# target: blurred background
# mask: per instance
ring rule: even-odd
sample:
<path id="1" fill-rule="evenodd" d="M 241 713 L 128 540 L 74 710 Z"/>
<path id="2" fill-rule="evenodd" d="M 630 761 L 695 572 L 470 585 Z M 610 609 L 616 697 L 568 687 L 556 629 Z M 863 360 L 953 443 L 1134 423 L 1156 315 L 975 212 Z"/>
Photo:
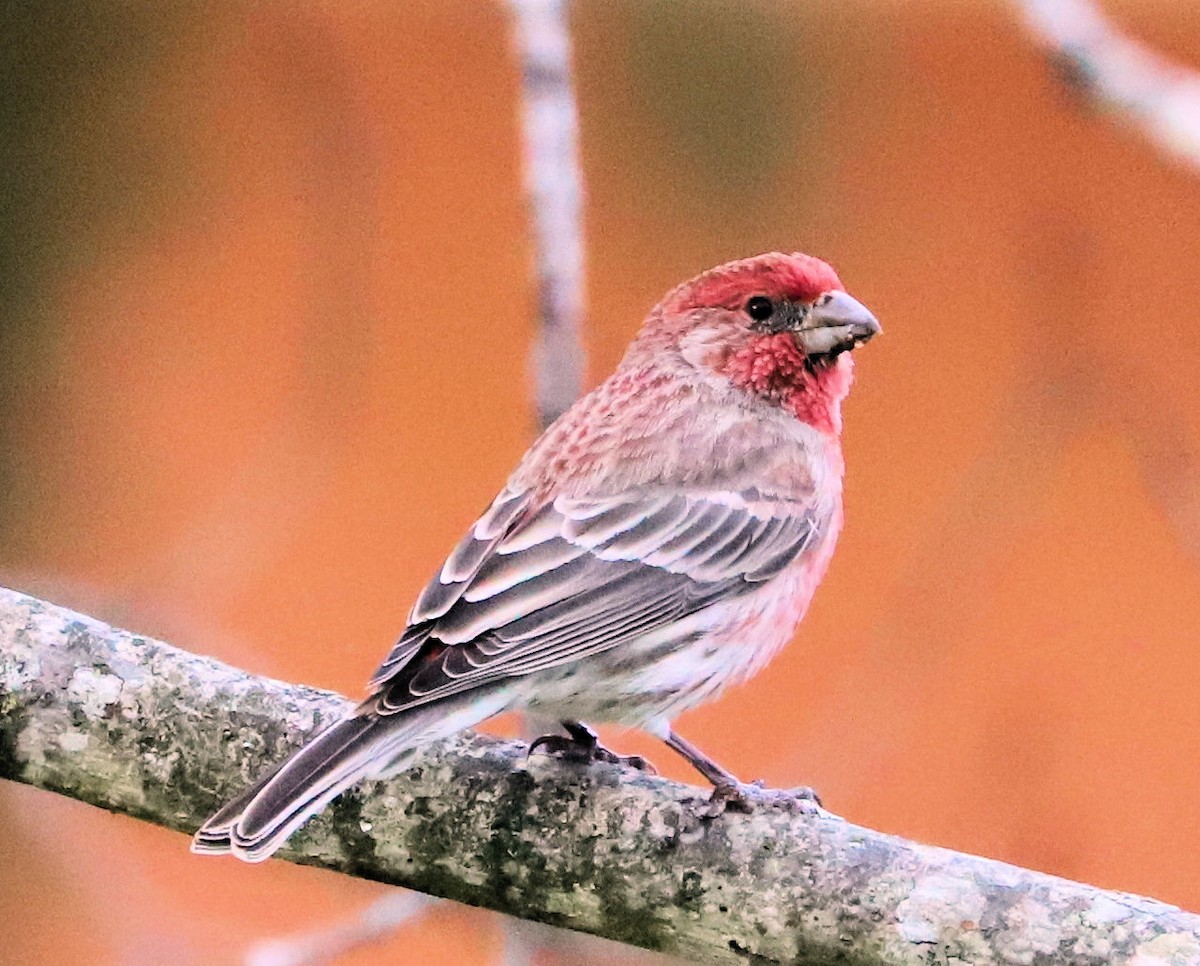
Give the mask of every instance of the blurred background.
<path id="1" fill-rule="evenodd" d="M 682 719 L 680 730 L 744 777 L 818 787 L 834 812 L 886 831 L 1200 909 L 1200 726 L 1200 379 L 1200 177 L 1073 97 L 1054 77 L 1010 7 L 998 2 L 579 0 L 572 13 L 587 206 L 589 386 L 611 370 L 645 311 L 673 284 L 725 259 L 781 247 L 824 255 L 886 329 L 862 354 L 846 414 L 847 526 L 829 575 L 794 645 L 753 683 Z M 4 5 L 0 34 L 0 582 L 265 674 L 357 694 L 403 622 L 415 593 L 500 484 L 534 433 L 528 360 L 536 307 L 520 165 L 518 79 L 504 7 L 486 2 L 197 2 Z M 381 886 L 277 861 L 258 867 L 191 857 L 185 837 L 25 787 L 0 783 L 0 962 L 235 963 L 255 942 L 347 918 L 387 891 Z M 507 946 L 504 918 L 443 902 L 378 946 L 341 962 L 499 963 Z M 1105 0 L 1120 25 L 1174 59 L 1200 67 L 1200 5 L 1162 0 Z M 607 733 L 609 742 L 691 782 L 687 769 L 647 738 Z M 590 946 L 571 961 L 610 961 Z"/>

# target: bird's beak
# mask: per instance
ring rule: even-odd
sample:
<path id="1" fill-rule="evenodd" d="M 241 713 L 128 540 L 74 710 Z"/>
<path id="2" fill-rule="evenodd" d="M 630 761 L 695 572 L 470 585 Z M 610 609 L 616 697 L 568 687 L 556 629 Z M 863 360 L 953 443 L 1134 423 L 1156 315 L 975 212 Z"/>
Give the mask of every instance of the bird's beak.
<path id="1" fill-rule="evenodd" d="M 795 336 L 802 350 L 808 355 L 821 355 L 836 354 L 853 348 L 881 332 L 881 326 L 875 317 L 863 304 L 843 291 L 825 293 L 814 303 Z"/>

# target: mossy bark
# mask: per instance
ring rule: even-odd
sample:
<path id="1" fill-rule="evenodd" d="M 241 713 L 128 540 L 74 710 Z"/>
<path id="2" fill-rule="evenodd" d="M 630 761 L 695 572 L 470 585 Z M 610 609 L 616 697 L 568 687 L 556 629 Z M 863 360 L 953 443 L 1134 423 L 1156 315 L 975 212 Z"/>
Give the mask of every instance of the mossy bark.
<path id="1" fill-rule="evenodd" d="M 825 813 L 805 814 L 774 807 L 711 819 L 698 819 L 696 805 L 708 792 L 606 765 L 582 768 L 538 757 L 527 760 L 521 745 L 467 733 L 430 749 L 409 772 L 386 782 L 368 783 L 341 798 L 295 836 L 281 856 L 700 961 L 814 964 L 1169 964 L 1200 963 L 1200 918 L 1150 899 L 1111 892 L 874 832 Z M 308 734 L 350 707 L 344 697 L 261 678 L 16 593 L 0 590 L 0 775 L 188 833 L 261 770 L 300 745 Z"/>

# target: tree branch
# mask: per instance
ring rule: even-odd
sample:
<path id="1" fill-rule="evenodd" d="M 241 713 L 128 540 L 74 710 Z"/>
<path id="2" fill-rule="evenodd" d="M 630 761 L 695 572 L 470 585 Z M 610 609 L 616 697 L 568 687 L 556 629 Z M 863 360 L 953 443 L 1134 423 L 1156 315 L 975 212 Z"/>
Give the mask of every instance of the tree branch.
<path id="1" fill-rule="evenodd" d="M 539 311 L 538 335 L 533 354 L 538 422 L 544 430 L 575 401 L 582 389 L 585 361 L 580 332 L 584 287 L 584 261 L 581 223 L 582 175 L 578 154 L 578 116 L 572 81 L 571 48 L 565 0 L 507 0 L 513 18 L 514 44 L 522 72 L 520 97 L 524 177 L 532 221 Z"/>
<path id="2" fill-rule="evenodd" d="M 467 733 L 435 747 L 404 775 L 347 794 L 292 838 L 284 857 L 690 958 L 716 962 L 904 964 L 935 962 L 1095 964 L 1133 961 L 1156 964 L 1200 962 L 1200 918 L 1150 899 L 1115 893 L 866 830 L 830 815 L 795 815 L 776 808 L 700 821 L 691 805 L 706 794 L 686 786 L 604 765 L 580 768 L 525 754 L 521 745 Z M 0 590 L 0 775 L 189 833 L 220 803 L 350 705 L 336 694 L 264 679 L 11 591 Z"/>
<path id="3" fill-rule="evenodd" d="M 1093 0 L 1015 0 L 1032 35 L 1049 53 L 1056 71 L 1072 90 L 1103 111 L 1107 111 L 1139 131 L 1153 145 L 1166 154 L 1195 168 L 1200 167 L 1200 74 L 1165 58 L 1147 46 L 1126 37 L 1109 22 Z"/>
<path id="4" fill-rule="evenodd" d="M 354 917 L 322 928 L 308 929 L 299 934 L 258 942 L 247 952 L 244 966 L 312 966 L 332 962 L 356 948 L 381 939 L 417 918 L 431 902 L 426 896 L 406 890 L 389 889 L 383 897 L 369 905 Z"/>

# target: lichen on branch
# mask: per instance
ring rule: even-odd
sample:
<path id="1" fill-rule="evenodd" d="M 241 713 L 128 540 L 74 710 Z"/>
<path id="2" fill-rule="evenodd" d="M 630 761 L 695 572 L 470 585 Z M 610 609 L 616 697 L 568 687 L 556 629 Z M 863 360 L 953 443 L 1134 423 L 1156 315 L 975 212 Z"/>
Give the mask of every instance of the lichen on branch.
<path id="1" fill-rule="evenodd" d="M 797 814 L 774 808 L 701 820 L 695 806 L 708 792 L 608 765 L 576 766 L 538 757 L 526 760 L 523 745 L 466 733 L 429 749 L 413 769 L 387 782 L 367 783 L 337 801 L 292 838 L 282 857 L 706 962 L 910 964 L 934 962 L 1056 964 L 1200 962 L 1200 918 L 1153 900 L 1111 892 L 874 832 L 827 814 Z M 12 591 L 0 590 L 0 775 L 190 834 L 224 800 L 351 705 L 338 695 L 255 676 Z"/>

